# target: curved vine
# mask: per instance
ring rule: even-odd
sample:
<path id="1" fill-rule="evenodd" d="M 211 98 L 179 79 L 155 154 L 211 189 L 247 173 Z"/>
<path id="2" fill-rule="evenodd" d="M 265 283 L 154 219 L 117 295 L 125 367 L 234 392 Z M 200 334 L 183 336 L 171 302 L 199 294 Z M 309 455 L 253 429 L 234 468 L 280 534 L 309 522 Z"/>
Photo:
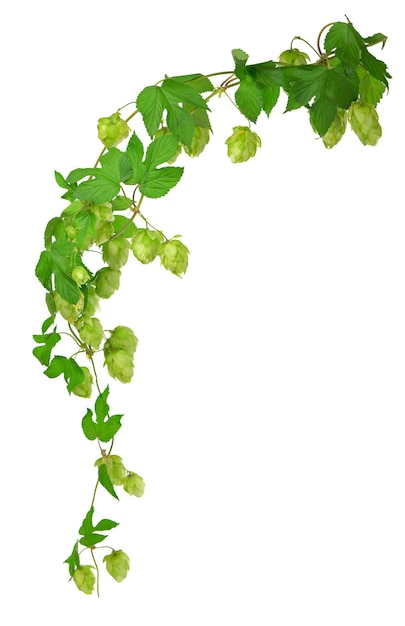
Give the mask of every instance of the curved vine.
<path id="1" fill-rule="evenodd" d="M 238 48 L 232 51 L 234 67 L 229 71 L 166 77 L 141 91 L 135 102 L 124 105 L 111 115 L 98 120 L 98 137 L 104 145 L 93 166 L 73 169 L 66 177 L 55 171 L 56 182 L 63 190 L 62 198 L 68 203 L 60 215 L 52 218 L 45 227 L 44 246 L 35 269 L 36 276 L 46 291 L 47 316 L 39 334 L 34 335 L 36 346 L 32 352 L 44 367 L 47 378 L 63 376 L 68 392 L 86 399 L 94 397 L 94 402 L 82 418 L 81 425 L 86 438 L 95 443 L 98 452 L 95 464 L 97 476 L 90 504 L 70 553 L 65 562 L 78 589 L 87 594 L 99 589 L 99 567 L 95 551 L 104 548 L 107 552 L 103 558 L 108 573 L 119 583 L 127 577 L 130 560 L 125 551 L 105 545 L 107 534 L 119 524 L 114 520 L 94 518 L 97 493 L 101 487 L 118 500 L 118 487 L 131 496 L 141 497 L 144 492 L 144 480 L 137 472 L 127 469 L 121 457 L 113 452 L 115 438 L 121 427 L 122 414 L 111 414 L 109 403 L 109 386 L 101 383 L 100 366 L 105 366 L 110 377 L 126 384 L 133 378 L 137 337 L 129 327 L 122 325 L 106 330 L 97 314 L 100 300 L 109 298 L 119 289 L 121 272 L 131 255 L 143 265 L 158 259 L 163 267 L 181 278 L 188 268 L 188 249 L 179 236 L 169 237 L 151 223 L 143 213 L 145 200 L 163 197 L 181 180 L 184 168 L 173 164 L 182 151 L 191 158 L 200 155 L 209 142 L 212 131 L 208 102 L 213 98 L 225 94 L 246 121 L 234 127 L 226 142 L 228 156 L 234 164 L 253 158 L 262 141 L 251 128 L 262 111 L 269 117 L 282 91 L 287 95 L 286 111 L 306 107 L 313 130 L 329 150 L 343 138 L 348 123 L 364 145 L 375 146 L 382 134 L 376 107 L 388 87 L 389 74 L 385 63 L 371 54 L 369 48 L 376 44 L 385 45 L 386 37 L 379 33 L 371 37 L 362 37 L 348 20 L 329 24 L 321 29 L 315 47 L 298 35 L 277 60 L 247 65 L 248 55 Z M 146 147 L 129 124 L 135 117 L 143 122 L 150 141 Z M 102 264 L 96 271 L 88 269 L 85 256 L 91 251 L 98 251 Z M 312 63 L 309 55 L 294 46 L 295 41 L 303 42 L 316 57 Z M 53 353 L 62 341 L 69 356 Z M 127 139 L 126 150 L 116 148 Z M 130 106 L 133 112 L 123 116 Z M 88 553 L 90 563 L 83 563 Z"/>

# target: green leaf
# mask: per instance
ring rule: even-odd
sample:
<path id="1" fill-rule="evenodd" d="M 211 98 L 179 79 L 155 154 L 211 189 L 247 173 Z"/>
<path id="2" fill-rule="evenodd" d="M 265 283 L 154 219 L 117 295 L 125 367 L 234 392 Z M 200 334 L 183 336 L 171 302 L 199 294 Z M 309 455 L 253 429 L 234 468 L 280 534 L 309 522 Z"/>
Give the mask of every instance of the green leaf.
<path id="1" fill-rule="evenodd" d="M 112 520 L 108 519 L 103 519 L 98 522 L 94 528 L 94 530 L 101 531 L 105 531 L 110 530 L 120 525 L 116 522 Z"/>
<path id="2" fill-rule="evenodd" d="M 142 181 L 139 188 L 141 193 L 150 198 L 158 198 L 163 196 L 178 183 L 183 173 L 184 168 L 180 167 L 164 167 L 147 172 Z"/>
<path id="3" fill-rule="evenodd" d="M 65 179 L 59 172 L 55 171 L 54 174 L 56 182 L 58 185 L 60 187 L 64 189 L 70 190 L 70 186 Z"/>
<path id="4" fill-rule="evenodd" d="M 236 75 L 239 76 L 240 70 L 245 67 L 247 61 L 249 57 L 247 53 L 240 49 L 233 49 L 232 52 L 232 56 L 236 66 Z"/>
<path id="5" fill-rule="evenodd" d="M 124 182 L 130 178 L 133 172 L 130 160 L 125 154 L 113 146 L 100 160 L 101 168 L 88 168 L 75 170 L 69 174 L 68 179 L 79 180 L 85 176 L 91 175 L 92 179 L 79 184 L 75 191 L 75 198 L 82 200 L 89 200 L 97 204 L 100 204 L 112 200 L 120 192 L 120 182 Z"/>
<path id="6" fill-rule="evenodd" d="M 66 179 L 68 183 L 76 183 L 85 177 L 97 175 L 100 169 L 96 168 L 77 168 L 71 171 Z"/>
<path id="7" fill-rule="evenodd" d="M 87 513 L 78 532 L 82 535 L 85 535 L 90 533 L 94 530 L 93 525 L 92 517 L 94 512 L 94 507 L 92 506 Z"/>
<path id="8" fill-rule="evenodd" d="M 72 225 L 77 229 L 76 238 L 76 243 L 78 248 L 81 249 L 83 248 L 88 240 L 89 236 L 94 240 L 95 234 L 96 216 L 91 210 L 87 209 L 86 210 L 82 210 L 73 218 Z"/>
<path id="9" fill-rule="evenodd" d="M 148 146 L 144 162 L 146 170 L 150 170 L 156 168 L 157 166 L 169 161 L 177 153 L 178 143 L 177 138 L 170 134 L 166 134 L 156 139 Z"/>
<path id="10" fill-rule="evenodd" d="M 52 291 L 52 275 L 54 275 L 55 283 L 55 290 L 66 300 L 72 304 L 76 304 L 80 297 L 80 291 L 76 283 L 70 276 L 73 267 L 75 252 L 74 245 L 68 241 L 54 241 L 51 245 L 49 250 L 45 250 L 41 254 L 35 270 L 35 274 L 42 284 L 48 291 Z"/>
<path id="11" fill-rule="evenodd" d="M 50 378 L 55 378 L 62 374 L 67 384 L 67 389 L 70 393 L 73 387 L 80 384 L 84 378 L 84 373 L 80 367 L 73 358 L 67 358 L 63 356 L 55 356 L 48 367 L 44 372 L 45 375 Z"/>
<path id="12" fill-rule="evenodd" d="M 129 160 L 131 164 L 133 172 L 133 176 L 131 181 L 134 185 L 138 183 L 144 171 L 142 162 L 144 151 L 143 144 L 134 132 L 131 137 L 127 145 L 126 153 Z"/>
<path id="13" fill-rule="evenodd" d="M 114 489 L 114 487 L 108 474 L 107 468 L 105 464 L 98 465 L 98 478 L 100 483 L 114 498 L 119 499 Z"/>
<path id="14" fill-rule="evenodd" d="M 336 117 L 337 111 L 337 105 L 331 98 L 324 94 L 321 94 L 315 98 L 315 100 L 310 110 L 310 116 L 312 124 L 320 136 L 323 136 L 327 131 Z"/>
<path id="15" fill-rule="evenodd" d="M 189 104 L 202 109 L 209 109 L 203 97 L 194 89 L 189 85 L 171 78 L 166 78 L 162 84 L 161 90 L 164 95 L 166 100 L 171 102 L 174 101 L 177 103 Z"/>
<path id="16" fill-rule="evenodd" d="M 76 569 L 80 567 L 80 560 L 78 548 L 78 543 L 77 541 L 74 545 L 71 555 L 63 562 L 69 564 L 69 573 L 71 577 L 72 577 Z"/>
<path id="17" fill-rule="evenodd" d="M 75 197 L 81 200 L 89 200 L 97 204 L 101 204 L 112 200 L 116 196 L 117 196 L 120 190 L 120 185 L 101 175 L 97 175 L 99 176 L 95 179 L 83 182 L 77 188 L 75 192 Z"/>
<path id="18" fill-rule="evenodd" d="M 261 91 L 256 84 L 253 79 L 248 73 L 240 79 L 240 85 L 235 94 L 235 100 L 238 107 L 245 117 L 255 123 L 261 111 L 263 103 Z"/>
<path id="19" fill-rule="evenodd" d="M 98 438 L 103 442 L 108 442 L 114 437 L 121 427 L 121 420 L 124 415 L 113 415 L 106 421 L 98 425 Z"/>
<path id="20" fill-rule="evenodd" d="M 91 533 L 82 537 L 79 541 L 80 543 L 81 544 L 87 547 L 90 547 L 97 544 L 104 540 L 107 536 L 108 535 L 103 535 L 95 533 Z"/>
<path id="21" fill-rule="evenodd" d="M 129 209 L 132 205 L 132 200 L 123 196 L 117 196 L 112 202 L 112 210 L 115 211 L 123 211 Z"/>
<path id="22" fill-rule="evenodd" d="M 113 225 L 115 234 L 120 233 L 123 237 L 127 238 L 132 237 L 135 233 L 137 229 L 132 219 L 124 216 L 118 215 L 114 217 Z"/>
<path id="23" fill-rule="evenodd" d="M 54 323 L 54 315 L 52 315 L 46 319 L 43 323 L 41 329 L 42 333 L 46 333 L 46 330 L 48 330 L 50 326 Z"/>
<path id="24" fill-rule="evenodd" d="M 369 103 L 375 106 L 379 103 L 386 89 L 385 84 L 380 81 L 376 79 L 366 70 L 360 66 L 357 69 L 357 73 L 360 79 L 359 92 L 360 100 L 363 102 Z"/>
<path id="25" fill-rule="evenodd" d="M 37 343 L 42 343 L 45 345 L 34 347 L 33 352 L 34 356 L 40 361 L 42 365 L 49 365 L 50 358 L 52 350 L 55 346 L 61 339 L 61 336 L 54 330 L 52 333 L 40 335 L 36 335 L 32 336 Z M 48 318 L 51 320 L 54 318 Z"/>
<path id="26" fill-rule="evenodd" d="M 269 116 L 272 110 L 276 104 L 278 100 L 280 92 L 280 86 L 276 85 L 271 86 L 263 86 L 261 90 L 262 96 L 262 100 L 263 102 L 262 107 L 267 116 Z"/>
<path id="27" fill-rule="evenodd" d="M 98 435 L 98 431 L 97 424 L 92 420 L 93 413 L 89 408 L 82 420 L 82 429 L 84 434 L 86 438 L 92 441 L 93 440 L 97 439 Z"/>
<path id="28" fill-rule="evenodd" d="M 103 422 L 109 411 L 109 406 L 107 400 L 109 393 L 109 386 L 107 386 L 103 392 L 99 394 L 95 402 L 95 408 L 97 423 L 99 424 Z"/>
<path id="29" fill-rule="evenodd" d="M 172 99 L 167 101 L 167 116 L 166 121 L 168 129 L 178 138 L 179 142 L 189 147 L 191 144 L 194 132 L 194 123 L 193 118 L 190 113 L 178 105 L 175 100 Z"/>
<path id="30" fill-rule="evenodd" d="M 159 86 L 151 86 L 143 89 L 138 96 L 136 101 L 136 105 L 139 111 L 141 112 L 146 129 L 150 136 L 153 137 L 158 129 L 162 120 L 163 113 L 165 109 L 165 98 Z"/>
<path id="31" fill-rule="evenodd" d="M 111 147 L 108 151 L 100 160 L 101 166 L 101 171 L 97 170 L 98 173 L 102 173 L 102 175 L 117 183 L 126 181 L 132 175 L 132 168 L 131 163 L 127 155 L 115 147 Z"/>
<path id="32" fill-rule="evenodd" d="M 52 244 L 53 239 L 58 240 L 67 240 L 67 235 L 65 227 L 65 221 L 60 217 L 53 217 L 47 224 L 44 235 L 44 242 L 45 248 L 49 250 Z"/>

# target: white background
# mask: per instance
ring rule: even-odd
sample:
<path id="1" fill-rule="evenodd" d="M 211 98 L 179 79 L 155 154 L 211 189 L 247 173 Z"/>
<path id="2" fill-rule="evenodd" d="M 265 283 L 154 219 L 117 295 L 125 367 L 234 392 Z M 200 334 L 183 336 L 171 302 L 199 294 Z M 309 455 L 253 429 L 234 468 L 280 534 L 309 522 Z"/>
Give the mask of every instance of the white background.
<path id="1" fill-rule="evenodd" d="M 402 29 L 398 2 L 309 2 L 265 3 L 182 3 L 90 2 L 48 3 L 20 2 L 2 11 L 2 192 L 2 488 L 1 579 L 3 621 L 9 625 L 111 623 L 150 626 L 167 625 L 344 626 L 404 625 L 405 544 L 404 367 L 405 346 L 403 154 Z M 282 96 L 269 121 L 263 114 L 256 127 L 263 144 L 255 159 L 237 166 L 229 163 L 224 142 L 235 125 L 246 123 L 225 97 L 212 102 L 214 136 L 201 158 L 187 161 L 183 180 L 165 199 L 145 202 L 144 213 L 169 236 L 180 233 L 191 252 L 189 270 L 182 281 L 155 264 L 144 267 L 133 259 L 124 270 L 120 294 L 103 304 L 100 317 L 106 325 L 129 324 L 139 338 L 134 383 L 128 386 L 111 383 L 111 408 L 126 415 L 115 448 L 129 468 L 144 476 L 147 487 L 143 500 L 123 496 L 118 504 L 100 491 L 95 514 L 122 522 L 108 541 L 131 556 L 130 576 L 119 586 L 103 572 L 100 599 L 77 592 L 62 562 L 69 554 L 92 495 L 96 446 L 82 437 L 80 422 L 90 402 L 67 396 L 62 380 L 49 381 L 32 355 L 33 339 L 46 315 L 42 289 L 34 275 L 46 222 L 65 207 L 52 173 L 92 165 L 99 150 L 95 122 L 135 98 L 141 89 L 167 75 L 232 69 L 231 48 L 244 48 L 254 63 L 276 58 L 298 34 L 314 43 L 323 24 L 344 19 L 346 13 L 364 37 L 380 31 L 389 36 L 385 51 L 374 51 L 387 62 L 393 78 L 390 93 L 378 107 L 384 135 L 376 148 L 364 147 L 349 129 L 338 147 L 328 152 L 310 129 L 304 109 L 283 115 L 286 99 Z"/>

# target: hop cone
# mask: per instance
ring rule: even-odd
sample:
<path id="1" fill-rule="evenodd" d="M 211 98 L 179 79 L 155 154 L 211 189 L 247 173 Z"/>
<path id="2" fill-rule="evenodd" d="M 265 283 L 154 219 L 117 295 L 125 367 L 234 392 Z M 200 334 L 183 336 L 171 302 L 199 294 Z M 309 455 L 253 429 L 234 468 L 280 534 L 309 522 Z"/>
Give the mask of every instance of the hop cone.
<path id="1" fill-rule="evenodd" d="M 121 274 L 120 270 L 116 270 L 109 268 L 103 268 L 97 272 L 95 279 L 96 295 L 102 298 L 107 299 L 119 288 L 120 282 L 120 278 Z"/>
<path id="2" fill-rule="evenodd" d="M 83 309 L 84 303 L 84 296 L 82 292 L 80 292 L 80 297 L 78 303 L 72 304 L 63 299 L 57 292 L 54 292 L 54 302 L 56 309 L 61 315 L 65 319 L 70 323 L 73 323 L 81 313 Z"/>
<path id="3" fill-rule="evenodd" d="M 124 489 L 129 495 L 133 495 L 137 497 L 141 497 L 144 493 L 145 485 L 143 478 L 134 472 L 129 472 L 123 480 L 122 484 Z"/>
<path id="4" fill-rule="evenodd" d="M 132 239 L 132 250 L 134 255 L 141 263 L 146 264 L 152 262 L 156 257 L 163 238 L 161 233 L 157 231 L 141 228 L 140 227 Z"/>
<path id="5" fill-rule="evenodd" d="M 90 594 L 93 592 L 96 580 L 96 578 L 92 570 L 94 568 L 89 565 L 84 565 L 78 567 L 73 574 L 73 579 L 79 590 L 86 594 Z"/>
<path id="6" fill-rule="evenodd" d="M 379 122 L 378 115 L 374 106 L 369 103 L 353 102 L 350 106 L 348 113 L 348 119 L 352 129 L 364 145 L 368 145 L 375 146 L 382 135 L 382 130 Z"/>
<path id="7" fill-rule="evenodd" d="M 233 128 L 233 133 L 225 142 L 228 147 L 228 155 L 232 162 L 233 163 L 237 163 L 244 162 L 256 155 L 257 147 L 261 147 L 261 141 L 259 136 L 255 133 L 251 131 L 248 127 L 237 126 Z"/>
<path id="8" fill-rule="evenodd" d="M 102 257 L 104 261 L 108 264 L 110 268 L 117 270 L 124 266 L 128 259 L 130 244 L 128 240 L 122 237 L 118 237 L 115 239 L 113 239 L 104 243 Z"/>
<path id="9" fill-rule="evenodd" d="M 104 348 L 105 364 L 111 377 L 116 379 L 123 383 L 129 383 L 133 377 L 134 367 L 133 357 L 124 350 L 112 350 L 109 346 L 107 341 Z"/>
<path id="10" fill-rule="evenodd" d="M 106 563 L 106 568 L 108 572 L 117 582 L 121 582 L 125 579 L 130 568 L 130 560 L 127 554 L 120 550 L 117 551 L 113 550 L 111 554 L 105 556 L 102 561 Z"/>
<path id="11" fill-rule="evenodd" d="M 84 375 L 84 380 L 78 385 L 72 388 L 72 392 L 76 395 L 80 397 L 87 398 L 91 397 L 93 381 L 93 377 L 89 369 L 85 366 L 81 368 Z"/>
<path id="12" fill-rule="evenodd" d="M 179 277 L 186 272 L 188 265 L 188 257 L 189 251 L 185 245 L 180 241 L 174 238 L 173 240 L 167 241 L 161 244 L 158 254 L 159 254 L 161 260 L 161 264 L 168 270 Z"/>
<path id="13" fill-rule="evenodd" d="M 123 350 L 132 356 L 136 350 L 138 342 L 138 340 L 131 328 L 124 326 L 117 326 L 113 331 L 108 341 L 109 347 L 113 350 Z"/>
<path id="14" fill-rule="evenodd" d="M 108 117 L 100 118 L 98 121 L 98 137 L 107 148 L 110 148 L 118 145 L 130 134 L 130 129 L 127 123 L 123 120 L 121 118 L 119 113 L 115 113 Z"/>
<path id="15" fill-rule="evenodd" d="M 329 149 L 333 147 L 340 141 L 344 134 L 346 129 L 347 123 L 347 111 L 344 109 L 338 109 L 335 119 L 332 123 L 325 135 L 322 136 L 323 144 L 324 142 L 325 147 Z"/>
<path id="16" fill-rule="evenodd" d="M 95 243 L 99 245 L 103 244 L 113 236 L 114 232 L 114 228 L 112 223 L 114 219 L 111 203 L 107 202 L 100 205 L 93 205 L 91 209 L 96 218 L 94 229 L 95 237 Z"/>
<path id="17" fill-rule="evenodd" d="M 122 485 L 124 477 L 126 476 L 128 472 L 125 468 L 121 457 L 117 455 L 110 455 L 99 458 L 95 463 L 95 466 L 98 467 L 103 464 L 106 466 L 107 472 L 112 484 L 118 486 Z"/>
<path id="18" fill-rule="evenodd" d="M 279 62 L 284 65 L 294 65 L 294 66 L 306 64 L 310 57 L 305 53 L 296 48 L 286 50 L 280 54 L 279 58 Z"/>
<path id="19" fill-rule="evenodd" d="M 88 345 L 97 350 L 100 346 L 103 339 L 103 329 L 101 323 L 99 319 L 94 317 L 88 317 L 84 315 L 77 320 L 76 319 L 75 325 L 83 342 Z"/>
<path id="20" fill-rule="evenodd" d="M 184 149 L 187 154 L 192 157 L 196 157 L 200 155 L 203 151 L 208 143 L 210 138 L 210 133 L 209 128 L 199 127 L 201 126 L 194 126 L 194 132 L 190 148 L 184 145 Z"/>

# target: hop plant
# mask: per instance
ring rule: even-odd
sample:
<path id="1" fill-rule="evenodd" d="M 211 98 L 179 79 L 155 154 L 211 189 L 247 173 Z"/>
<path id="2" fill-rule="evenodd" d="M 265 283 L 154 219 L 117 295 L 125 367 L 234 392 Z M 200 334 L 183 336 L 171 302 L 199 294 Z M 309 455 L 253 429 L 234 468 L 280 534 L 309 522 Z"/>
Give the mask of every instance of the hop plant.
<path id="1" fill-rule="evenodd" d="M 375 146 L 382 135 L 382 131 L 376 109 L 372 104 L 359 102 L 358 101 L 351 104 L 348 113 L 348 119 L 352 129 L 364 145 L 368 145 Z"/>
<path id="2" fill-rule="evenodd" d="M 96 219 L 94 230 L 95 236 L 94 240 L 97 245 L 101 245 L 107 241 L 113 236 L 114 232 L 113 222 L 114 216 L 111 203 L 107 202 L 99 205 L 93 205 L 91 208 L 91 212 L 95 215 Z"/>
<path id="3" fill-rule="evenodd" d="M 75 570 L 73 574 L 73 579 L 78 589 L 86 594 L 90 594 L 93 592 L 96 581 L 96 578 L 92 570 L 94 569 L 93 566 L 87 565 L 82 565 Z"/>
<path id="4" fill-rule="evenodd" d="M 98 271 L 95 277 L 94 281 L 96 289 L 96 295 L 102 298 L 107 299 L 112 296 L 115 291 L 119 288 L 121 272 L 117 270 L 106 267 Z"/>
<path id="5" fill-rule="evenodd" d="M 87 398 L 91 397 L 93 381 L 93 376 L 88 367 L 83 366 L 81 369 L 84 375 L 83 381 L 79 384 L 72 388 L 72 393 L 80 397 Z"/>
<path id="6" fill-rule="evenodd" d="M 98 138 L 101 140 L 105 147 L 110 148 L 118 145 L 130 134 L 130 128 L 127 123 L 123 120 L 118 112 L 108 117 L 103 117 L 98 120 Z"/>
<path id="7" fill-rule="evenodd" d="M 160 245 L 163 240 L 163 236 L 160 232 L 143 228 L 139 228 L 132 239 L 132 250 L 134 255 L 141 263 L 146 264 L 150 263 L 156 258 Z"/>
<path id="8" fill-rule="evenodd" d="M 194 128 L 194 132 L 190 148 L 184 145 L 185 152 L 191 157 L 196 157 L 200 155 L 208 144 L 210 137 L 210 133 L 209 128 L 200 127 L 196 125 Z"/>
<path id="9" fill-rule="evenodd" d="M 129 495 L 133 495 L 137 497 L 141 497 L 144 493 L 145 485 L 143 478 L 134 472 L 129 472 L 124 478 L 122 484 L 124 489 Z"/>
<path id="10" fill-rule="evenodd" d="M 283 65 L 292 65 L 294 66 L 307 64 L 310 59 L 310 57 L 305 53 L 296 48 L 292 48 L 284 51 L 280 54 L 279 59 L 279 63 Z"/>
<path id="11" fill-rule="evenodd" d="M 177 276 L 180 277 L 186 272 L 188 265 L 188 260 L 189 250 L 182 242 L 177 239 L 173 239 L 165 242 L 160 245 L 158 253 L 163 266 Z"/>
<path id="12" fill-rule="evenodd" d="M 228 147 L 228 157 L 231 159 L 232 163 L 239 163 L 247 161 L 250 158 L 255 156 L 258 147 L 261 147 L 261 138 L 247 127 L 239 126 L 233 127 L 233 134 L 224 142 Z"/>
<path id="13" fill-rule="evenodd" d="M 167 161 L 167 163 L 172 164 L 176 161 L 179 155 L 181 154 L 183 146 L 179 141 L 178 143 L 177 150 L 175 154 L 172 158 Z M 169 129 L 165 126 L 156 131 L 155 138 L 156 139 L 163 136 L 168 134 L 172 134 Z"/>
<path id="14" fill-rule="evenodd" d="M 128 571 L 130 568 L 130 560 L 127 554 L 121 550 L 116 551 L 114 550 L 108 555 L 104 556 L 103 561 L 106 565 L 107 572 L 118 582 L 122 582 L 126 578 Z"/>
<path id="15" fill-rule="evenodd" d="M 81 286 L 85 283 L 90 280 L 90 276 L 87 270 L 82 266 L 78 266 L 73 269 L 72 273 L 72 277 L 79 286 Z"/>
<path id="16" fill-rule="evenodd" d="M 103 330 L 101 323 L 99 319 L 94 317 L 88 317 L 84 315 L 75 321 L 75 325 L 83 342 L 91 347 L 96 350 L 99 349 L 100 346 L 104 337 Z"/>
<path id="17" fill-rule="evenodd" d="M 102 257 L 104 261 L 108 264 L 110 268 L 117 270 L 124 266 L 128 259 L 129 254 L 130 244 L 128 240 L 122 237 L 118 237 L 104 243 Z"/>

